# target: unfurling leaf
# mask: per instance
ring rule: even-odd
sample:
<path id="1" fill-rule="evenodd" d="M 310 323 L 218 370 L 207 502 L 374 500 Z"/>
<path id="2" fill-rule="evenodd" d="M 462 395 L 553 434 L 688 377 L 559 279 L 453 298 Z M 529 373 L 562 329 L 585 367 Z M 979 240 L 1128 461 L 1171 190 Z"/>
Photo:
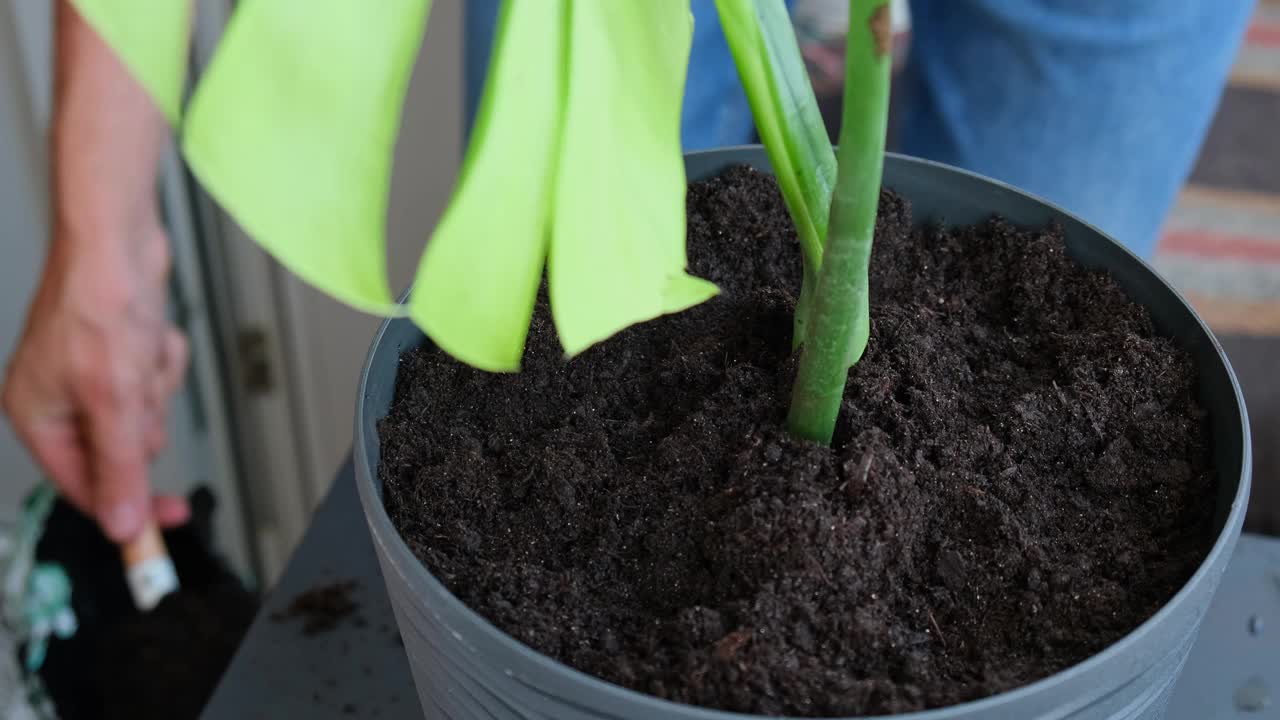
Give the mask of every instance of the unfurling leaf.
<path id="1" fill-rule="evenodd" d="M 752 115 L 797 231 L 804 261 L 804 277 L 795 319 L 794 345 L 803 341 L 813 291 L 822 258 L 837 163 L 783 0 L 716 0 L 719 17 L 752 110 Z"/>

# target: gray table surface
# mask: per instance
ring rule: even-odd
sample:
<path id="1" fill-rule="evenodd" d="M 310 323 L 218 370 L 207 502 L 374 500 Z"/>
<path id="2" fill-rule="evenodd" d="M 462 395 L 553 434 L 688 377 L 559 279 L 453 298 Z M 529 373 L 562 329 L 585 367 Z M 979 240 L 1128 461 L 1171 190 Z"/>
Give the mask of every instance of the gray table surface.
<path id="1" fill-rule="evenodd" d="M 272 590 L 202 716 L 210 720 L 270 718 L 423 718 L 408 668 L 348 463 L 341 471 L 276 587 Z M 1280 719 L 1280 539 L 1245 534 L 1240 541 L 1176 691 L 1167 720 Z M 303 637 L 297 622 L 277 622 L 269 617 L 305 590 L 339 580 L 355 580 L 359 610 L 330 632 Z"/>

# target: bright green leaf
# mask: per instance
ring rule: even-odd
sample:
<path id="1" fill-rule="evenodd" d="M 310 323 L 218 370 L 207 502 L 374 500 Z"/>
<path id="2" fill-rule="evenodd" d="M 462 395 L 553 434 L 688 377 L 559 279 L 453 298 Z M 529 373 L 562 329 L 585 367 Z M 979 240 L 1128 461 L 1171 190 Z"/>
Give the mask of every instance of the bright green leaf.
<path id="1" fill-rule="evenodd" d="M 555 154 L 560 143 L 561 109 L 563 102 L 568 0 L 504 3 L 498 20 L 488 75 L 457 189 L 425 252 L 410 301 L 411 316 L 439 347 L 465 363 L 494 372 L 518 370 L 547 249 L 547 232 Z"/>
<path id="2" fill-rule="evenodd" d="M 371 3 L 340 0 L 242 0 L 231 18 L 218 49 L 191 102 L 184 128 L 184 154 L 195 175 L 247 232 L 289 270 L 338 299 L 360 309 L 383 315 L 399 312 L 389 290 L 385 266 L 385 217 L 393 152 L 404 95 L 425 26 L 430 0 L 380 0 Z"/>
<path id="3" fill-rule="evenodd" d="M 631 325 L 701 303 L 718 292 L 712 283 L 685 274 L 685 183 L 679 128 L 685 71 L 692 38 L 692 21 L 687 0 L 653 0 L 617 2 L 586 0 L 571 4 L 568 84 L 561 150 L 556 176 L 548 270 L 552 311 L 561 342 L 571 356 Z"/>
<path id="4" fill-rule="evenodd" d="M 179 120 L 184 77 L 187 66 L 187 43 L 189 35 L 191 3 L 186 0 L 71 0 L 80 15 L 116 53 L 161 110 L 170 124 L 176 125 Z"/>

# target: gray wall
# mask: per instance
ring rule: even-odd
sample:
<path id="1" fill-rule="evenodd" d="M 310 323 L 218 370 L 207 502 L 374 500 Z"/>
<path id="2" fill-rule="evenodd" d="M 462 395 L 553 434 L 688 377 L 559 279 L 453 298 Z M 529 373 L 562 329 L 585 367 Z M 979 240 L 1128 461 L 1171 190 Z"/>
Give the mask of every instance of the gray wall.
<path id="1" fill-rule="evenodd" d="M 21 332 L 26 309 L 43 259 L 48 223 L 44 142 L 37 107 L 44 100 L 29 93 L 22 56 L 18 29 L 13 17 L 13 7 L 7 0 L 0 3 L 0 358 L 7 359 Z M 37 471 L 13 435 L 7 423 L 0 422 L 0 522 L 11 520 L 23 496 L 39 478 Z"/>

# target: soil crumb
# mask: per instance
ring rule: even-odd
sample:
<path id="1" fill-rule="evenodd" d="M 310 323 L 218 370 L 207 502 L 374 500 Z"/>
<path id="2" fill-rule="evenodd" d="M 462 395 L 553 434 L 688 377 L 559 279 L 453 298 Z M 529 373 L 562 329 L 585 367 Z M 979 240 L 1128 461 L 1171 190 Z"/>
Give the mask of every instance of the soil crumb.
<path id="1" fill-rule="evenodd" d="M 271 619 L 276 622 L 286 622 L 297 619 L 302 621 L 302 635 L 311 636 L 328 632 L 334 629 L 345 619 L 355 613 L 359 606 L 351 597 L 358 584 L 354 579 L 332 583 L 310 589 L 301 593 L 293 598 L 286 609 L 271 614 Z"/>
<path id="2" fill-rule="evenodd" d="M 997 218 L 975 226 L 913 229 L 909 204 L 888 190 L 881 195 L 872 271 L 872 339 L 864 357 L 851 373 L 832 448 L 794 440 L 782 429 L 796 364 L 791 349 L 791 317 L 802 272 L 796 238 L 774 179 L 741 167 L 688 189 L 690 271 L 719 284 L 722 295 L 696 308 L 630 329 L 565 363 L 544 301 L 535 312 L 522 374 L 496 375 L 473 371 L 426 345 L 403 355 L 395 403 L 381 427 L 385 503 L 397 528 L 419 559 L 461 599 L 519 641 L 586 672 L 670 700 L 740 712 L 816 717 L 892 713 L 956 704 L 1032 682 L 1095 654 L 1145 620 L 1188 579 L 1212 542 L 1213 480 L 1204 415 L 1196 403 L 1194 365 L 1105 274 L 1084 270 L 1066 257 L 1058 229 L 1020 230 Z"/>

